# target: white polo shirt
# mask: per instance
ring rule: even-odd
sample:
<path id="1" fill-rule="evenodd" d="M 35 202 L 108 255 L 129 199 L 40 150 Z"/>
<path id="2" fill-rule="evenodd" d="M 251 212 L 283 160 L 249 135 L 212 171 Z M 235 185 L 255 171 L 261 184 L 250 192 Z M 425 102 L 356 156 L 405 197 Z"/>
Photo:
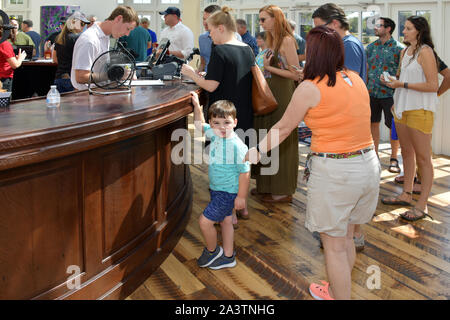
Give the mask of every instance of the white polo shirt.
<path id="1" fill-rule="evenodd" d="M 194 36 L 192 31 L 186 26 L 180 22 L 173 27 L 166 27 L 161 33 L 160 39 L 166 38 L 169 39 L 171 44 L 168 51 L 181 51 L 185 58 L 185 59 L 189 57 L 193 50 L 194 46 Z"/>
<path id="2" fill-rule="evenodd" d="M 90 71 L 95 60 L 103 53 L 109 50 L 110 41 L 110 37 L 104 34 L 98 23 L 95 23 L 92 27 L 88 28 L 77 40 L 74 47 L 71 74 L 71 82 L 74 88 L 81 90 L 89 88 L 87 84 L 80 84 L 76 81 L 75 70 L 86 70 Z"/>

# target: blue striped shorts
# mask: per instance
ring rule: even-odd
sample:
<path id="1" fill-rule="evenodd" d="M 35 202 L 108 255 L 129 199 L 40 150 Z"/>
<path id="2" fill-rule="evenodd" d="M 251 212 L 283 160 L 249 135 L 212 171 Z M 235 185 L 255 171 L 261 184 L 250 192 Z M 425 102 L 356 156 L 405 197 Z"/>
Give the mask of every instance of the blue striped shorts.
<path id="1" fill-rule="evenodd" d="M 238 194 L 232 194 L 227 192 L 210 190 L 210 194 L 211 200 L 207 207 L 204 209 L 203 215 L 208 219 L 212 221 L 218 222 L 222 222 L 227 216 L 231 216 L 234 208 L 234 201 Z"/>

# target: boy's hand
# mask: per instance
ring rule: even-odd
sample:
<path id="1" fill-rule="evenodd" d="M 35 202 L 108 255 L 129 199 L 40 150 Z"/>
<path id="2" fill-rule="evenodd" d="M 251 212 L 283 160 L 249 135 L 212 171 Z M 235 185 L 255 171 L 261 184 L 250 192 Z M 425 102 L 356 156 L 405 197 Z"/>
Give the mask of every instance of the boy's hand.
<path id="1" fill-rule="evenodd" d="M 238 197 L 235 198 L 235 209 L 237 210 L 241 210 L 246 208 L 246 198 L 243 198 L 238 196 Z"/>
<path id="2" fill-rule="evenodd" d="M 260 161 L 261 157 L 261 156 L 255 147 L 251 148 L 250 148 L 245 156 L 244 160 L 243 161 L 244 163 L 248 161 L 249 162 L 252 164 L 256 164 Z"/>
<path id="3" fill-rule="evenodd" d="M 193 92 L 190 92 L 192 100 L 192 102 L 195 108 L 196 106 L 200 107 L 200 104 L 198 94 L 196 92 L 192 91 Z"/>

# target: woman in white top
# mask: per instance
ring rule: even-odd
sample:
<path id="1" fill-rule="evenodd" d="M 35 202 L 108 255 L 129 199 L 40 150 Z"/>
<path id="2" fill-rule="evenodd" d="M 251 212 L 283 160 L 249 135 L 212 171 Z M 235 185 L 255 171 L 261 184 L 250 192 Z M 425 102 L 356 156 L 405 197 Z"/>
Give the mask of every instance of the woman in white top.
<path id="1" fill-rule="evenodd" d="M 431 157 L 431 140 L 434 117 L 438 103 L 437 93 L 439 85 L 438 81 L 437 60 L 431 36 L 430 28 L 426 19 L 418 16 L 411 16 L 407 20 L 403 31 L 407 48 L 402 51 L 400 76 L 399 81 L 393 78 L 387 83 L 382 80 L 385 85 L 395 89 L 394 100 L 394 111 L 395 123 L 400 142 L 404 166 L 405 179 L 402 194 L 397 197 L 383 198 L 383 204 L 401 205 L 410 205 L 412 200 L 413 183 L 415 172 L 415 164 L 417 163 L 421 177 L 422 188 L 420 197 L 415 206 L 400 216 L 409 221 L 418 220 L 428 215 L 427 204 L 433 181 L 433 167 Z"/>

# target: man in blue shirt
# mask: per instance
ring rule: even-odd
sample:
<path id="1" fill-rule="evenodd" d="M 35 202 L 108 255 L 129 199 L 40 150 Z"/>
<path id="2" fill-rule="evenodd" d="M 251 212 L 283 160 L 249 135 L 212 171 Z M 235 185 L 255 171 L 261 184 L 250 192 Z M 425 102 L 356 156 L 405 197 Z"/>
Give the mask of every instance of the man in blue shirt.
<path id="1" fill-rule="evenodd" d="M 199 47 L 201 60 L 200 65 L 197 72 L 207 72 L 207 68 L 211 54 L 213 44 L 212 39 L 210 35 L 206 21 L 211 15 L 217 11 L 221 11 L 221 7 L 217 5 L 210 5 L 204 9 L 203 16 L 203 25 L 205 30 L 206 31 L 199 36 Z M 238 33 L 235 33 L 236 37 L 239 41 L 243 41 L 241 37 Z"/>
<path id="2" fill-rule="evenodd" d="M 209 30 L 206 21 L 214 12 L 221 10 L 221 7 L 217 5 L 210 5 L 204 9 L 203 16 L 203 25 L 205 30 L 206 31 L 199 36 L 199 46 L 201 61 L 198 71 L 200 72 L 207 71 L 207 67 L 210 59 L 212 44 L 212 40 L 209 34 Z"/>
<path id="3" fill-rule="evenodd" d="M 258 55 L 259 51 L 258 44 L 257 46 L 256 38 L 251 35 L 247 29 L 247 25 L 245 20 L 241 19 L 237 19 L 236 22 L 237 27 L 237 31 L 242 38 L 242 41 L 247 44 L 251 47 L 255 55 L 255 57 Z"/>
<path id="4" fill-rule="evenodd" d="M 293 20 L 289 20 L 289 23 L 293 31 L 293 34 L 298 46 L 297 52 L 297 56 L 298 54 L 300 64 L 302 64 L 303 61 L 305 61 L 306 57 L 305 51 L 306 47 L 306 40 L 301 37 L 297 32 L 296 34 L 296 27 L 297 25 L 295 21 Z"/>
<path id="5" fill-rule="evenodd" d="M 328 3 L 315 10 L 312 16 L 315 27 L 324 25 L 334 30 L 340 34 L 344 41 L 345 57 L 345 67 L 358 73 L 363 80 L 367 83 L 367 60 L 363 44 L 349 32 L 350 26 L 343 9 L 332 3 Z"/>
<path id="6" fill-rule="evenodd" d="M 41 37 L 37 32 L 33 31 L 33 22 L 30 20 L 24 20 L 22 23 L 22 31 L 29 35 L 33 41 L 35 45 L 35 51 L 36 49 L 35 57 L 39 57 L 40 55 L 39 48 L 41 40 Z"/>

